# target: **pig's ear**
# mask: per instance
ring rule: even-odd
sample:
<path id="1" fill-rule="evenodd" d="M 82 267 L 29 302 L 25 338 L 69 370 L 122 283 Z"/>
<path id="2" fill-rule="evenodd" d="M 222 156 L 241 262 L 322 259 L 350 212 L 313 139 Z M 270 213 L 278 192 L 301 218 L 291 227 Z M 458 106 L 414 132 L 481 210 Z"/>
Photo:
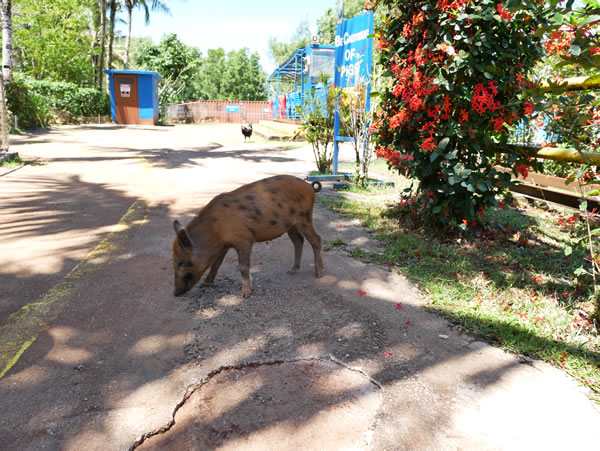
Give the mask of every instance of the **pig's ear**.
<path id="1" fill-rule="evenodd" d="M 179 243 L 184 247 L 192 247 L 192 241 L 187 231 L 179 222 L 180 221 L 175 220 L 173 224 L 175 232 L 176 232 L 178 239 Z"/>

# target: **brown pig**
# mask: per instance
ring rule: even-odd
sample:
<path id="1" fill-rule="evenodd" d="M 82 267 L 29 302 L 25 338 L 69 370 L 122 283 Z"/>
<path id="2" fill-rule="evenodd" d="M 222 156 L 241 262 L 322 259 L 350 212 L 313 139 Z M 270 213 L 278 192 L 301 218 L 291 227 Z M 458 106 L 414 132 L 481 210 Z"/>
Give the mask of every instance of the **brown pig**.
<path id="1" fill-rule="evenodd" d="M 211 267 L 203 285 L 212 284 L 227 252 L 231 247 L 237 251 L 242 279 L 242 297 L 251 295 L 250 266 L 250 257 L 253 243 L 272 240 L 287 232 L 294 246 L 294 262 L 288 273 L 292 274 L 299 270 L 303 246 L 304 238 L 308 240 L 313 250 L 316 277 L 322 277 L 321 239 L 314 229 L 312 219 L 315 194 L 311 186 L 298 178 L 291 176 L 281 175 L 260 180 L 243 186 L 233 191 L 215 196 L 185 228 L 175 219 L 174 228 L 177 235 L 173 243 L 173 253 L 175 296 L 180 295 L 188 291 L 199 281 L 206 270 Z"/>

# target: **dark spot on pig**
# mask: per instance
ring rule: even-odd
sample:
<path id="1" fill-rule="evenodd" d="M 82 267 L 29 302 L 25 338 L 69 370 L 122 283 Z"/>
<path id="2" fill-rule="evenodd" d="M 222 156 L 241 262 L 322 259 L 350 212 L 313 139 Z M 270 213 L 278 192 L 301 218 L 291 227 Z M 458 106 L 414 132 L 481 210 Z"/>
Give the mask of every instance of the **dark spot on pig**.
<path id="1" fill-rule="evenodd" d="M 229 206 L 229 204 L 225 202 L 222 204 L 223 207 L 228 208 Z"/>
<path id="2" fill-rule="evenodd" d="M 267 191 L 273 194 L 276 194 L 280 192 L 280 188 L 276 187 L 271 187 L 267 189 Z"/>
<path id="3" fill-rule="evenodd" d="M 288 229 L 290 229 L 292 226 L 292 224 L 288 222 L 285 223 L 285 228 Z"/>
<path id="4" fill-rule="evenodd" d="M 282 204 L 279 202 L 277 202 L 277 206 L 280 208 L 283 208 Z"/>
<path id="5" fill-rule="evenodd" d="M 187 284 L 193 281 L 194 277 L 195 276 L 191 273 L 187 273 L 184 277 L 184 282 Z"/>
<path id="6" fill-rule="evenodd" d="M 262 211 L 260 209 L 256 208 L 254 208 L 253 211 L 256 216 L 260 217 L 262 215 Z"/>
<path id="7" fill-rule="evenodd" d="M 289 211 L 290 215 L 294 215 L 296 212 L 294 208 L 292 207 L 290 207 Z"/>
<path id="8" fill-rule="evenodd" d="M 249 215 L 249 219 L 254 220 L 252 221 L 256 221 L 258 220 L 258 216 L 253 215 Z"/>
<path id="9" fill-rule="evenodd" d="M 253 201 L 255 200 L 255 196 L 251 194 L 247 195 L 246 194 L 245 199 L 247 199 L 249 201 Z"/>
<path id="10" fill-rule="evenodd" d="M 280 215 L 279 214 L 276 210 L 275 212 L 274 210 L 273 215 L 275 218 L 279 218 Z"/>
<path id="11" fill-rule="evenodd" d="M 310 212 L 306 211 L 308 212 L 303 212 L 299 215 L 304 218 L 308 221 L 310 221 Z"/>
<path id="12" fill-rule="evenodd" d="M 240 202 L 240 200 L 236 198 L 232 200 L 234 201 L 233 202 L 237 204 L 241 203 Z"/>
<path id="13" fill-rule="evenodd" d="M 277 225 L 277 221 L 273 220 L 271 220 L 270 223 L 270 225 Z"/>
<path id="14" fill-rule="evenodd" d="M 238 208 L 243 211 L 248 210 L 248 209 L 249 208 L 244 205 L 239 205 Z"/>
<path id="15" fill-rule="evenodd" d="M 249 227 L 248 229 L 254 236 L 255 234 L 255 230 L 253 228 Z"/>

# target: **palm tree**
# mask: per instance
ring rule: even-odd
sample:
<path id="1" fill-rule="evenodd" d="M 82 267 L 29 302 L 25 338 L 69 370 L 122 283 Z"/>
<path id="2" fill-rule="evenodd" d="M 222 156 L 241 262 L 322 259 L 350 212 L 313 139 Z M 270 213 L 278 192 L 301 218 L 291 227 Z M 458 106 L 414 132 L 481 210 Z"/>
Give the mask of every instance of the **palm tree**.
<path id="1" fill-rule="evenodd" d="M 132 16 L 132 12 L 135 7 L 139 7 L 143 8 L 145 15 L 145 23 L 148 24 L 150 20 L 150 9 L 162 11 L 168 14 L 170 11 L 163 1 L 157 0 L 151 0 L 151 7 L 149 8 L 146 0 L 123 0 L 123 4 L 127 12 L 127 19 L 128 29 L 126 37 L 125 50 L 125 59 L 124 68 L 127 69 L 129 64 L 129 53 L 131 33 Z"/>

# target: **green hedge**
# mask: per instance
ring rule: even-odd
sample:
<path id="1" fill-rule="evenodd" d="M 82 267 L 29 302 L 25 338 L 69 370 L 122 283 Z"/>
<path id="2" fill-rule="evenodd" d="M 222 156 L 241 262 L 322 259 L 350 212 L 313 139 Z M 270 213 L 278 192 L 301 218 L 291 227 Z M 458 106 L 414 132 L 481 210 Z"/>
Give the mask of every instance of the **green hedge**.
<path id="1" fill-rule="evenodd" d="M 16 77 L 12 82 L 6 82 L 6 92 L 8 108 L 12 115 L 18 118 L 18 127 L 24 129 L 45 127 L 53 123 L 80 123 L 84 118 L 110 114 L 110 96 L 105 92 L 90 88 L 82 88 L 73 83 L 31 79 L 27 78 Z"/>

